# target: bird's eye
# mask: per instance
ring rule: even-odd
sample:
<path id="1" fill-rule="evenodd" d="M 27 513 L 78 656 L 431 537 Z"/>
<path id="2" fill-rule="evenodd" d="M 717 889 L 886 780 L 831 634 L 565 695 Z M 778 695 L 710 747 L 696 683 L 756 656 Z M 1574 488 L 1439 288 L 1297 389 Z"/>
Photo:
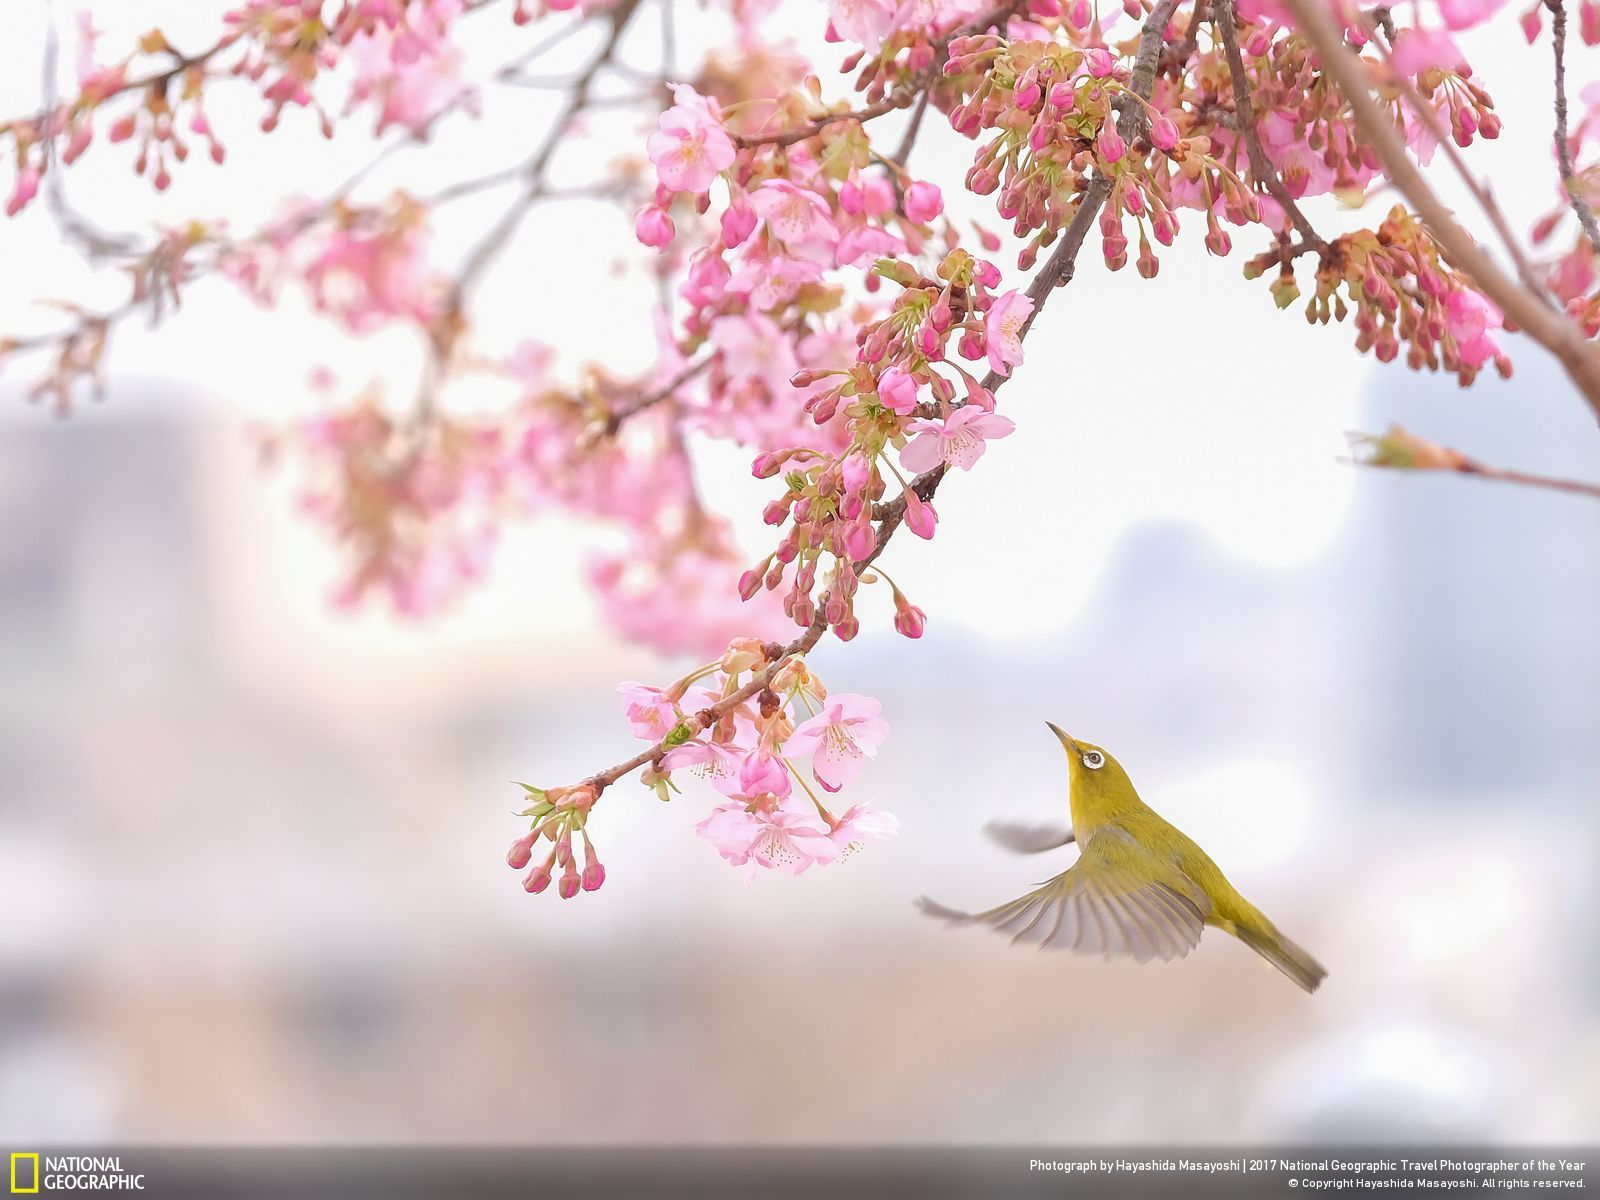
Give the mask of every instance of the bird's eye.
<path id="1" fill-rule="evenodd" d="M 1085 766 L 1091 769 L 1099 769 L 1104 765 L 1105 759 L 1103 754 L 1099 751 L 1091 750 L 1083 756 L 1082 760 Z"/>

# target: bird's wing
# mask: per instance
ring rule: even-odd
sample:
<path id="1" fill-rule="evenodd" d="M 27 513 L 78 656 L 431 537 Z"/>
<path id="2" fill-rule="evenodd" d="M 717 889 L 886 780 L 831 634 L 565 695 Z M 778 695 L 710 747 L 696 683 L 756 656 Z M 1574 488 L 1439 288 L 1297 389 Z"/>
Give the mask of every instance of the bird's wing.
<path id="1" fill-rule="evenodd" d="M 1131 957 L 1140 962 L 1181 958 L 1198 944 L 1210 904 L 1204 893 L 1170 863 L 1163 863 L 1115 825 L 1098 830 L 1083 846 L 1079 859 L 1071 868 L 1023 897 L 985 912 L 967 915 L 924 898 L 920 906 L 931 915 L 958 922 L 981 922 L 1013 935 L 1011 941 L 1114 957 Z"/>
<path id="2" fill-rule="evenodd" d="M 985 825 L 985 832 L 1000 845 L 1017 853 L 1032 854 L 1055 849 L 1073 842 L 1075 833 L 1071 827 L 1048 823 L 1033 824 L 995 820 Z"/>

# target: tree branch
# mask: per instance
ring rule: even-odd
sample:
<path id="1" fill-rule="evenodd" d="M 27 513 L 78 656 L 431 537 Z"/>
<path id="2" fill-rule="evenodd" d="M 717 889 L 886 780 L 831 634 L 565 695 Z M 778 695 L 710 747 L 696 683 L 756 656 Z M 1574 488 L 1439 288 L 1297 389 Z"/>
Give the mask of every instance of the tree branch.
<path id="1" fill-rule="evenodd" d="M 1511 320 L 1556 357 L 1594 412 L 1600 419 L 1600 355 L 1576 323 L 1546 304 L 1509 274 L 1470 236 L 1431 189 L 1411 159 L 1392 122 L 1372 97 L 1369 82 L 1358 56 L 1348 48 L 1329 8 L 1320 0 L 1284 0 L 1297 26 L 1316 50 L 1326 72 L 1334 79 L 1351 107 L 1356 122 L 1383 165 L 1386 174 L 1425 223 L 1450 264 L 1469 275 Z"/>
<path id="2" fill-rule="evenodd" d="M 1350 434 L 1354 449 L 1366 456 L 1353 459 L 1358 465 L 1404 471 L 1443 471 L 1600 499 L 1600 484 L 1554 477 L 1512 469 L 1491 466 L 1453 449 L 1417 436 L 1397 425 L 1393 425 L 1382 435 Z"/>
<path id="3" fill-rule="evenodd" d="M 1253 176 L 1272 196 L 1306 244 L 1321 253 L 1325 252 L 1326 244 L 1306 217 L 1270 162 L 1259 139 L 1251 91 L 1238 41 L 1233 0 L 1215 0 L 1212 6 L 1213 23 L 1221 40 L 1228 63 L 1234 97 L 1238 131 L 1247 148 Z"/>
<path id="4" fill-rule="evenodd" d="M 1554 71 L 1555 146 L 1562 183 L 1570 204 L 1594 250 L 1600 254 L 1600 228 L 1581 185 L 1576 178 L 1568 132 L 1568 112 L 1565 79 L 1566 12 L 1562 0 L 1544 0 L 1545 6 L 1552 14 Z"/>

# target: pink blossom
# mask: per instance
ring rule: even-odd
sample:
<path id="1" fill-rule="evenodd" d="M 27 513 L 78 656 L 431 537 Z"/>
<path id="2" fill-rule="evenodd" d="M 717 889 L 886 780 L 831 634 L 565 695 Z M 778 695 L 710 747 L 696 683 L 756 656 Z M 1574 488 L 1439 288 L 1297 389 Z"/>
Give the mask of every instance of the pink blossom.
<path id="1" fill-rule="evenodd" d="M 712 101 L 702 96 L 690 86 L 674 85 L 675 104 L 660 115 L 658 130 L 649 136 L 647 150 L 662 185 L 673 191 L 704 192 L 719 174 L 733 164 L 735 148 Z"/>
<path id="2" fill-rule="evenodd" d="M 1454 39 L 1446 33 L 1410 28 L 1401 31 L 1396 41 L 1392 57 L 1393 68 L 1400 74 L 1414 76 L 1431 68 L 1456 69 L 1466 62 Z"/>
<path id="3" fill-rule="evenodd" d="M 908 469 L 919 473 L 932 469 L 942 462 L 969 471 L 983 454 L 988 440 L 1009 437 L 1016 425 L 1008 418 L 968 404 L 955 411 L 944 422 L 922 419 L 913 422 L 910 427 L 917 435 L 900 454 L 901 462 Z"/>
<path id="4" fill-rule="evenodd" d="M 730 291 L 747 293 L 751 304 L 761 311 L 770 311 L 794 298 L 802 285 L 820 281 L 823 276 L 822 267 L 815 263 L 795 258 L 778 256 L 764 262 L 754 261 L 729 278 L 727 285 Z"/>
<path id="5" fill-rule="evenodd" d="M 1499 309 L 1476 291 L 1462 288 L 1450 293 L 1446 300 L 1446 323 L 1449 334 L 1456 342 L 1462 362 L 1471 367 L 1478 368 L 1488 361 L 1501 355 L 1503 351 L 1497 338 L 1492 331 L 1503 327 L 1503 317 Z"/>
<path id="6" fill-rule="evenodd" d="M 1440 13 L 1450 29 L 1457 31 L 1467 29 L 1482 23 L 1495 14 L 1504 4 L 1506 0 L 1440 0 Z"/>
<path id="7" fill-rule="evenodd" d="M 821 712 L 798 726 L 785 744 L 785 752 L 793 756 L 812 754 L 814 776 L 828 791 L 837 791 L 858 776 L 863 757 L 873 757 L 888 734 L 888 725 L 881 717 L 881 704 L 873 698 L 853 693 L 834 693 L 828 697 Z"/>
<path id="8" fill-rule="evenodd" d="M 710 340 L 723 354 L 725 371 L 731 383 L 738 384 L 747 380 L 758 384 L 772 399 L 787 398 L 795 393 L 789 379 L 798 371 L 792 342 L 770 318 L 760 312 L 719 318 L 711 325 Z"/>
<path id="9" fill-rule="evenodd" d="M 828 206 L 820 196 L 812 191 L 798 187 L 789 179 L 771 179 L 765 181 L 749 195 L 749 204 L 777 237 L 794 250 L 816 244 L 832 244 L 839 236 L 833 226 Z"/>
<path id="10" fill-rule="evenodd" d="M 637 737 L 649 741 L 659 741 L 680 723 L 679 709 L 693 712 L 711 701 L 710 693 L 704 688 L 692 688 L 676 705 L 662 689 L 636 682 L 626 682 L 618 687 L 625 719 L 631 732 Z"/>
<path id="11" fill-rule="evenodd" d="M 828 835 L 843 857 L 859 849 L 866 840 L 878 840 L 892 837 L 898 832 L 900 823 L 896 817 L 886 812 L 874 811 L 863 805 L 849 807 Z"/>
<path id="12" fill-rule="evenodd" d="M 754 812 L 745 800 L 732 800 L 716 807 L 708 817 L 695 826 L 696 833 L 710 842 L 722 857 L 734 865 L 773 869 L 786 868 L 798 876 L 814 864 L 826 864 L 839 856 L 839 848 L 828 834 L 802 814 L 780 807 L 757 806 Z"/>
<path id="13" fill-rule="evenodd" d="M 870 53 L 875 53 L 894 26 L 897 5 L 886 0 L 829 0 L 828 10 L 832 27 L 842 37 L 858 44 Z"/>
<path id="14" fill-rule="evenodd" d="M 906 190 L 904 202 L 906 215 L 911 220 L 920 224 L 928 224 L 941 215 L 944 208 L 942 193 L 935 184 L 916 180 Z"/>
<path id="15" fill-rule="evenodd" d="M 836 261 L 839 266 L 867 267 L 881 257 L 896 255 L 904 251 L 906 243 L 880 226 L 864 224 L 851 227 L 840 236 L 836 249 Z"/>
<path id="16" fill-rule="evenodd" d="M 1002 376 L 1008 375 L 1011 367 L 1019 364 L 1023 361 L 1022 336 L 1024 327 L 1034 309 L 1034 300 L 1014 289 L 998 297 L 985 315 L 984 327 L 985 345 L 990 368 Z"/>
<path id="17" fill-rule="evenodd" d="M 718 791 L 729 796 L 738 794 L 740 790 L 739 772 L 744 755 L 735 747 L 724 744 L 694 739 L 669 751 L 661 760 L 661 769 L 665 774 L 688 767 L 705 779 Z"/>

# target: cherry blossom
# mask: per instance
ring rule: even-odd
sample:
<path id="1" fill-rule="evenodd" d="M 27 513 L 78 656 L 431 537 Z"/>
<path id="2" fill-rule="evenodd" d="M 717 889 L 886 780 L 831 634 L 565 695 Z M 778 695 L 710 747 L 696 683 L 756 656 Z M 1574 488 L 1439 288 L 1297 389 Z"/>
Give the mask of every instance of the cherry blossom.
<path id="1" fill-rule="evenodd" d="M 881 716 L 881 705 L 874 699 L 854 693 L 836 693 L 829 697 L 821 712 L 796 727 L 786 746 L 786 751 L 794 756 L 813 755 L 813 775 L 828 791 L 837 791 L 855 780 L 865 759 L 874 757 L 888 734 L 888 726 Z"/>
<path id="2" fill-rule="evenodd" d="M 1016 427 L 1009 418 L 986 411 L 976 405 L 968 405 L 957 410 L 942 422 L 922 419 L 913 422 L 909 427 L 917 435 L 900 454 L 902 465 L 915 472 L 931 470 L 942 463 L 970 470 L 982 456 L 989 440 L 1008 437 Z"/>

